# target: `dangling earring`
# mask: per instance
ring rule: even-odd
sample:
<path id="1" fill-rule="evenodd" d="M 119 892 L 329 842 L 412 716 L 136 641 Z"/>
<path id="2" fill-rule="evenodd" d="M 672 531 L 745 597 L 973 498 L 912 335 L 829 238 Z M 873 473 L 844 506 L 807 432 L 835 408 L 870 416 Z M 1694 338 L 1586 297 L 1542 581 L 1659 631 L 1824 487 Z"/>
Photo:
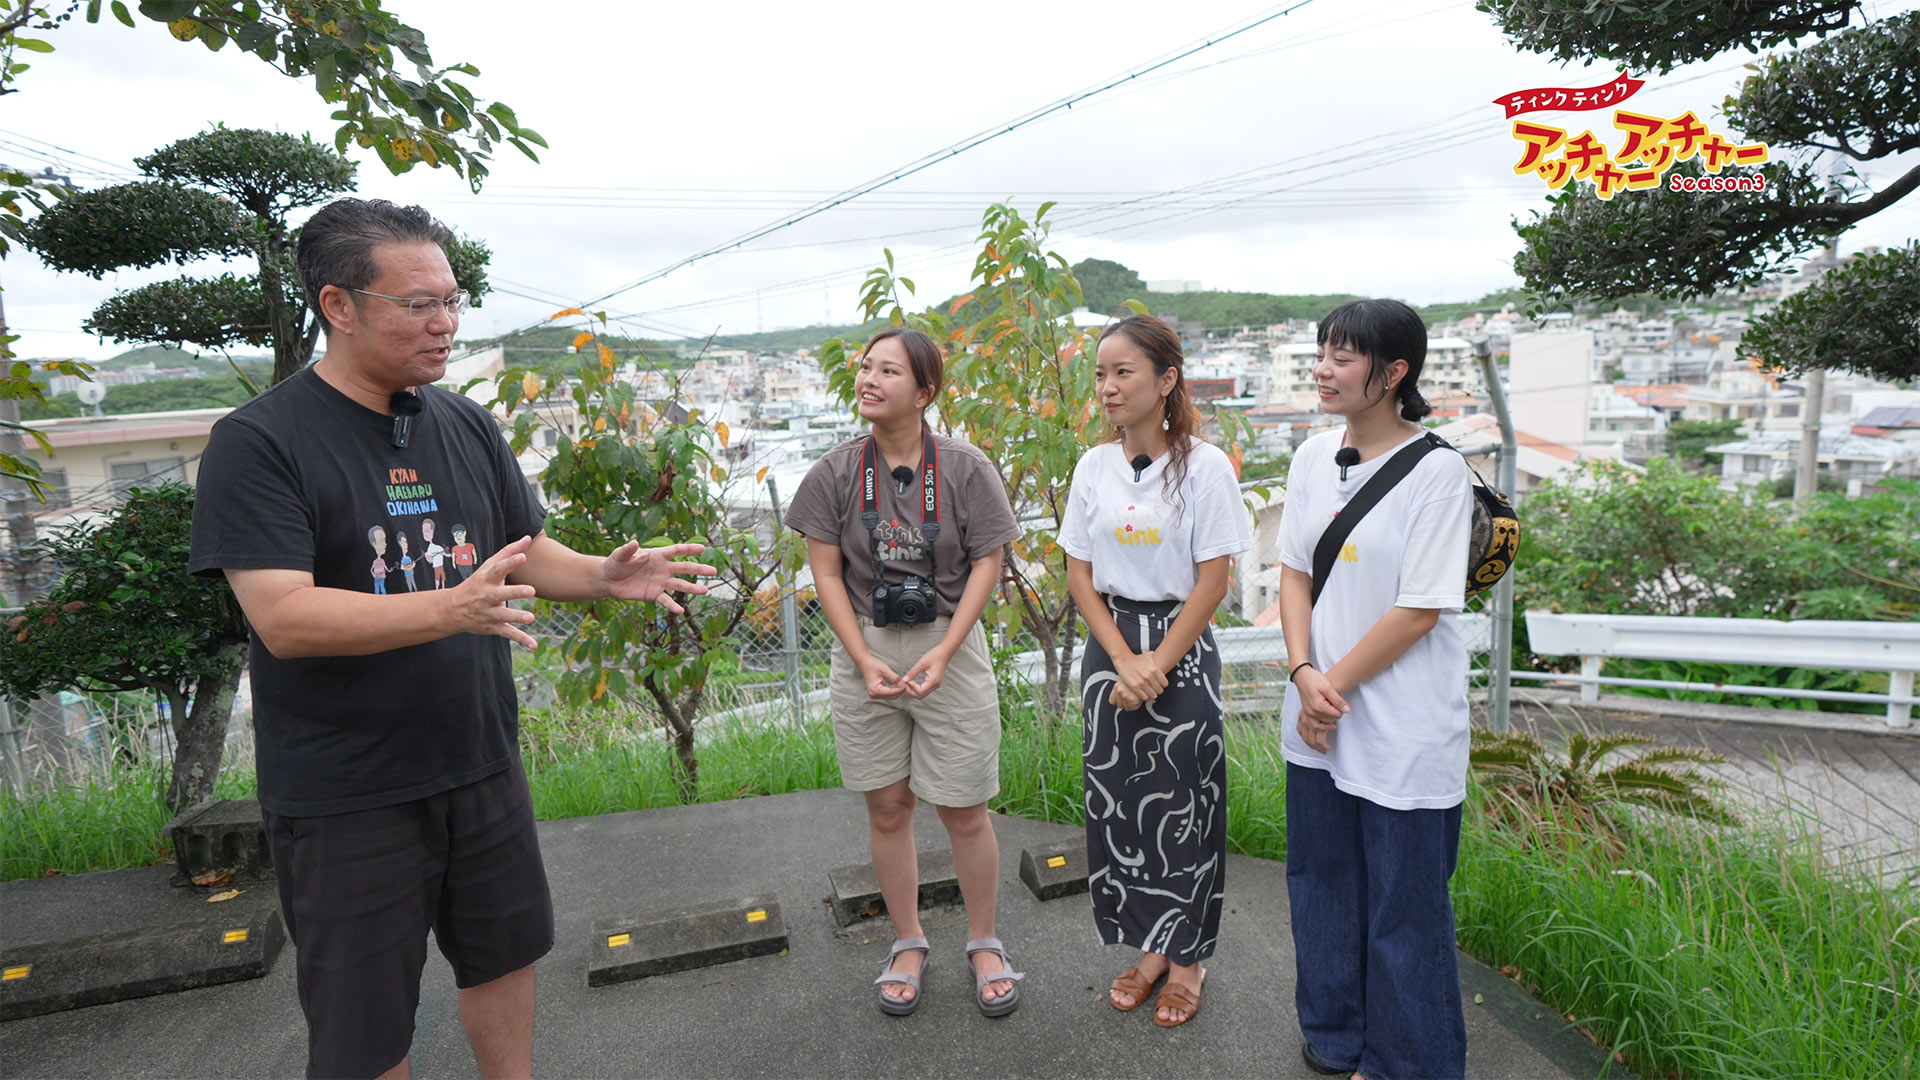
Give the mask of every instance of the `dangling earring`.
<path id="1" fill-rule="evenodd" d="M 1161 426 L 1163 431 L 1170 430 L 1170 423 L 1168 415 L 1169 409 L 1167 396 L 1163 396 L 1162 400 L 1163 410 L 1163 417 Z"/>

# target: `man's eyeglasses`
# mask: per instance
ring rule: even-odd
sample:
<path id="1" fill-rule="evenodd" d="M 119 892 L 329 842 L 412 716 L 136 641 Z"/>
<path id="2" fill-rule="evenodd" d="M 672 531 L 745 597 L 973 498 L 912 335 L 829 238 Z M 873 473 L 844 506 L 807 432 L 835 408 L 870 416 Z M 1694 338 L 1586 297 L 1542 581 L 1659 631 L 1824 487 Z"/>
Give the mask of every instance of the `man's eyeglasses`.
<path id="1" fill-rule="evenodd" d="M 469 302 L 471 296 L 467 290 L 458 290 L 446 299 L 426 297 L 401 297 L 382 294 L 363 289 L 349 287 L 348 291 L 391 301 L 404 306 L 412 319 L 423 320 L 436 316 L 443 310 L 449 315 L 457 318 Z"/>

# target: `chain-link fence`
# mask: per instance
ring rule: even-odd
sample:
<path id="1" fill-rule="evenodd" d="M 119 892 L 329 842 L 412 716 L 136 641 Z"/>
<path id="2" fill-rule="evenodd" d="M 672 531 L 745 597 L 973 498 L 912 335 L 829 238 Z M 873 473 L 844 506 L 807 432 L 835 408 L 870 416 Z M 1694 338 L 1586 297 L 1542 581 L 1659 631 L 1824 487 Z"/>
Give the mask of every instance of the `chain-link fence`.
<path id="1" fill-rule="evenodd" d="M 834 636 L 804 570 L 800 580 L 789 586 L 770 586 L 757 595 L 727 645 L 737 654 L 737 664 L 715 673 L 711 683 L 706 715 L 823 714 Z M 1222 696 L 1230 713 L 1277 712 L 1283 704 L 1289 664 L 1278 614 L 1280 567 L 1278 543 L 1279 498 L 1278 493 L 1255 511 L 1255 547 L 1234 561 L 1228 593 L 1215 618 L 1214 633 L 1222 658 Z M 1004 692 L 1030 694 L 1033 702 L 1045 701 L 1044 665 L 1036 638 L 1021 626 L 989 629 L 988 639 Z M 1488 685 L 1491 592 L 1470 600 L 1458 623 L 1469 652 L 1469 695 L 1483 698 Z M 521 701 L 536 708 L 553 702 L 553 670 L 523 663 L 520 670 Z M 575 631 L 584 615 L 580 608 L 551 608 L 531 628 L 535 636 L 564 637 Z M 1068 702 L 1077 698 L 1079 647 L 1085 640 L 1084 623 L 1074 628 L 1075 652 L 1068 665 Z M 1015 602 L 1004 594 L 995 603 Z"/>

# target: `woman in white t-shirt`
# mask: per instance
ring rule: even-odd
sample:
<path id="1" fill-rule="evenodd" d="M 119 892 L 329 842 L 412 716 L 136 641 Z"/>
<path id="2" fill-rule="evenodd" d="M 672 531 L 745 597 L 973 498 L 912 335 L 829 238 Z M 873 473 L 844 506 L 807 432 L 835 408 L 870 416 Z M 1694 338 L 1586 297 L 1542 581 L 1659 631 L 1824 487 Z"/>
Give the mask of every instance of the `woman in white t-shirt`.
<path id="1" fill-rule="evenodd" d="M 1459 1077 L 1464 1074 L 1465 1037 L 1448 882 L 1455 865 L 1468 757 L 1467 656 L 1454 620 L 1463 603 L 1471 504 L 1468 469 L 1458 453 L 1430 452 L 1358 522 L 1338 553 L 1314 601 L 1313 552 L 1328 524 L 1395 452 L 1426 435 L 1418 421 L 1432 410 L 1417 389 L 1428 342 L 1418 313 L 1399 301 L 1372 299 L 1343 304 L 1320 322 L 1314 372 L 1323 411 L 1346 418 L 1345 426 L 1307 439 L 1290 462 L 1281 535 L 1281 614 L 1291 669 L 1282 734 L 1287 774 L 1288 880 L 1297 969 L 1296 998 L 1305 1059 L 1316 1071 L 1370 1077 Z"/>
<path id="2" fill-rule="evenodd" d="M 1183 378 L 1181 341 L 1166 322 L 1136 315 L 1107 327 L 1098 348 L 1096 394 L 1117 436 L 1085 453 L 1076 468 L 1060 540 L 1068 555 L 1069 586 L 1089 634 L 1082 666 L 1085 797 L 1090 888 L 1097 928 L 1104 943 L 1133 945 L 1143 956 L 1112 983 L 1110 1002 L 1123 1012 L 1138 1007 L 1163 977 L 1167 984 L 1155 1001 L 1155 1022 L 1167 1028 L 1188 1022 L 1199 1010 L 1204 961 L 1214 952 L 1224 894 L 1226 843 L 1226 780 L 1219 656 L 1208 626 L 1227 590 L 1230 558 L 1252 546 L 1250 522 L 1230 459 L 1195 434 L 1200 421 Z"/>

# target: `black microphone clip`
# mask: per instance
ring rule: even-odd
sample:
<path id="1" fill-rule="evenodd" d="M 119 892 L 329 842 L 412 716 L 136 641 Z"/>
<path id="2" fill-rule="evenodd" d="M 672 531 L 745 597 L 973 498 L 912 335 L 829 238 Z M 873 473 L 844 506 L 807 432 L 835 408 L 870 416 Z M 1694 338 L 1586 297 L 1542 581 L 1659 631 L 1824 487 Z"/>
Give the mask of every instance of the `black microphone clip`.
<path id="1" fill-rule="evenodd" d="M 1360 463 L 1360 456 L 1357 449 L 1350 447 L 1344 447 L 1337 451 L 1334 459 L 1341 471 L 1340 479 L 1344 482 L 1347 478 L 1347 472 L 1349 468 Z"/>
<path id="2" fill-rule="evenodd" d="M 1129 463 L 1134 471 L 1133 479 L 1136 483 L 1140 481 L 1143 474 L 1152 464 L 1152 459 L 1143 453 L 1132 458 Z"/>
<path id="3" fill-rule="evenodd" d="M 895 483 L 897 493 L 903 493 L 912 482 L 914 478 L 914 471 L 903 465 L 894 467 L 890 474 Z"/>
<path id="4" fill-rule="evenodd" d="M 402 390 L 393 392 L 389 400 L 389 406 L 394 416 L 391 444 L 394 448 L 406 448 L 410 441 L 412 419 L 421 413 L 422 407 L 420 400 L 414 393 Z"/>

